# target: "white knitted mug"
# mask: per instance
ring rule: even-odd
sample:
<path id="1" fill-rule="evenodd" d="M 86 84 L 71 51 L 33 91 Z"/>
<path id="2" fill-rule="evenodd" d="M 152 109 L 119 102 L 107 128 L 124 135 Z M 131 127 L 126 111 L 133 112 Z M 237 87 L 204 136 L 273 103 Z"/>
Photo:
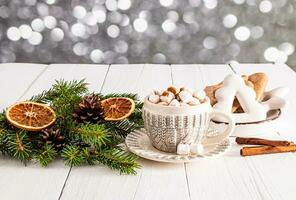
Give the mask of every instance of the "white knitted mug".
<path id="1" fill-rule="evenodd" d="M 145 97 L 142 113 L 145 128 L 148 136 L 149 136 L 153 146 L 161 151 L 177 153 L 178 144 L 186 144 L 190 145 L 195 144 L 200 144 L 203 138 L 208 131 L 210 121 L 213 117 L 218 116 L 227 119 L 228 123 L 228 126 L 224 132 L 215 136 L 207 137 L 207 144 L 218 143 L 225 139 L 227 137 L 233 132 L 235 125 L 234 118 L 230 115 L 213 109 L 210 104 L 210 100 L 206 98 L 205 102 L 199 105 L 193 106 L 176 107 L 172 106 L 166 106 L 152 103 Z"/>

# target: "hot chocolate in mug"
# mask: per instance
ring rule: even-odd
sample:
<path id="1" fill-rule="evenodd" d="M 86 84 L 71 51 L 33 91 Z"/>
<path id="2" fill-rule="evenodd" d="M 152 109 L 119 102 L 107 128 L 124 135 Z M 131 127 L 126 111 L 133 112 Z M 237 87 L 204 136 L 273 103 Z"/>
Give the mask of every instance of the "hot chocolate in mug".
<path id="1" fill-rule="evenodd" d="M 182 106 L 178 107 L 172 106 L 166 106 L 152 103 L 145 97 L 142 113 L 143 116 L 145 129 L 154 147 L 158 150 L 173 153 L 177 153 L 178 145 L 187 145 L 191 146 L 195 144 L 201 144 L 206 136 L 206 144 L 215 144 L 220 142 L 227 138 L 234 130 L 235 124 L 233 117 L 229 114 L 218 111 L 212 108 L 210 102 L 209 98 L 205 98 L 204 102 L 198 105 L 192 106 Z M 228 121 L 228 125 L 225 131 L 216 135 L 209 137 L 207 135 L 210 122 L 213 117 L 220 117 L 224 118 Z"/>

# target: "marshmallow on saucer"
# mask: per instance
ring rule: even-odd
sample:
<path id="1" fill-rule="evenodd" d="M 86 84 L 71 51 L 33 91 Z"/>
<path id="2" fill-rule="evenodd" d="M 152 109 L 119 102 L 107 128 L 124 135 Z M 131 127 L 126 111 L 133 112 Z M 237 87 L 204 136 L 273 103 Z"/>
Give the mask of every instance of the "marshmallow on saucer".
<path id="1" fill-rule="evenodd" d="M 182 143 L 178 144 L 177 149 L 177 154 L 182 155 L 186 155 L 190 153 L 190 145 L 188 144 L 180 144 Z"/>

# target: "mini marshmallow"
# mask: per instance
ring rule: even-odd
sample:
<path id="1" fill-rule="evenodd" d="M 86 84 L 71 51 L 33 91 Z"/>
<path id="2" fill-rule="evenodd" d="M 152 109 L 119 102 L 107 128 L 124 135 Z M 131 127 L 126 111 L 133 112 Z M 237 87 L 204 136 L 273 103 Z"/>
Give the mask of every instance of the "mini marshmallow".
<path id="1" fill-rule="evenodd" d="M 167 92 L 168 91 L 174 94 L 175 95 L 179 92 L 177 88 L 173 86 L 171 86 L 167 88 Z"/>
<path id="2" fill-rule="evenodd" d="M 195 97 L 199 99 L 200 100 L 204 100 L 206 98 L 206 94 L 204 90 L 198 90 L 193 93 L 193 97 Z"/>
<path id="3" fill-rule="evenodd" d="M 190 151 L 192 154 L 196 154 L 200 155 L 203 154 L 204 150 L 204 148 L 202 144 L 192 144 L 190 147 Z"/>
<path id="4" fill-rule="evenodd" d="M 153 94 L 160 96 L 161 94 L 161 92 L 157 90 L 152 91 L 155 93 Z"/>
<path id="5" fill-rule="evenodd" d="M 164 91 L 160 97 L 160 100 L 163 102 L 167 102 L 169 104 L 175 97 L 176 96 L 172 93 L 167 91 Z"/>
<path id="6" fill-rule="evenodd" d="M 156 104 L 161 105 L 168 106 L 168 103 L 166 102 L 160 102 Z"/>
<path id="7" fill-rule="evenodd" d="M 177 149 L 177 154 L 182 155 L 186 155 L 190 153 L 190 145 L 188 144 L 178 144 Z"/>
<path id="8" fill-rule="evenodd" d="M 180 106 L 180 102 L 178 100 L 174 99 L 170 102 L 169 106 L 173 106 L 178 107 Z"/>
<path id="9" fill-rule="evenodd" d="M 189 92 L 184 90 L 185 91 L 181 91 L 178 95 L 182 102 L 187 103 L 191 101 L 193 97 L 192 96 Z"/>
<path id="10" fill-rule="evenodd" d="M 185 87 L 182 87 L 181 89 L 180 87 L 180 91 L 186 91 L 192 94 L 193 94 L 193 90 L 189 88 Z"/>
<path id="11" fill-rule="evenodd" d="M 153 94 L 154 95 L 150 95 L 148 98 L 149 101 L 156 104 L 157 103 L 160 101 L 160 97 L 157 95 Z"/>
<path id="12" fill-rule="evenodd" d="M 200 100 L 196 98 L 191 98 L 193 99 L 189 102 L 187 103 L 192 106 L 199 105 L 200 104 Z"/>

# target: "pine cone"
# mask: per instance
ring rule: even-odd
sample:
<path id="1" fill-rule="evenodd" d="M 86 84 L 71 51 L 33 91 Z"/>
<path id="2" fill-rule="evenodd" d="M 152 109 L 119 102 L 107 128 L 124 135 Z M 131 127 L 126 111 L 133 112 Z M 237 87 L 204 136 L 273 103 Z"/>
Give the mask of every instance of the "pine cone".
<path id="1" fill-rule="evenodd" d="M 76 108 L 73 114 L 72 115 L 74 119 L 81 123 L 101 123 L 104 119 L 104 114 L 100 99 L 98 95 L 92 94 L 93 95 L 85 96 Z"/>
<path id="2" fill-rule="evenodd" d="M 61 130 L 62 129 L 52 127 L 51 128 L 47 128 L 41 131 L 41 138 L 39 139 L 38 144 L 39 146 L 43 146 L 46 144 L 53 145 L 56 150 L 62 150 L 62 149 L 65 145 L 65 137 L 62 135 Z"/>

